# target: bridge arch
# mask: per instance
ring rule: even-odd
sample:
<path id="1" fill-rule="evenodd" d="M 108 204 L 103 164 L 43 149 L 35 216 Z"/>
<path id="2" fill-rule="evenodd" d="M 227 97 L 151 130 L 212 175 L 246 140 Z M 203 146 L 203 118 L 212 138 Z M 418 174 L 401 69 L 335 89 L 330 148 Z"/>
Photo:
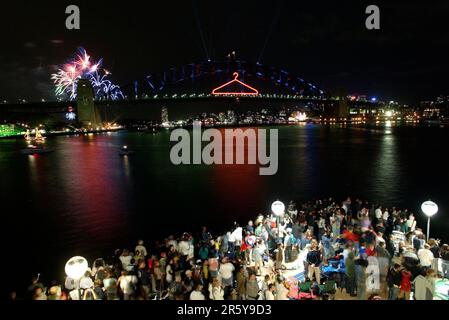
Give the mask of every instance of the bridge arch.
<path id="1" fill-rule="evenodd" d="M 173 67 L 159 74 L 150 74 L 123 87 L 126 96 L 130 99 L 141 99 L 159 97 L 197 97 L 210 96 L 213 89 L 222 84 L 232 80 L 234 71 L 239 73 L 239 79 L 253 86 L 257 87 L 261 97 L 284 95 L 294 96 L 300 98 L 315 99 L 319 100 L 328 98 L 329 94 L 317 85 L 307 81 L 302 77 L 294 73 L 289 72 L 281 68 L 269 66 L 259 63 L 252 63 L 244 60 L 212 61 L 191 63 L 178 67 Z"/>

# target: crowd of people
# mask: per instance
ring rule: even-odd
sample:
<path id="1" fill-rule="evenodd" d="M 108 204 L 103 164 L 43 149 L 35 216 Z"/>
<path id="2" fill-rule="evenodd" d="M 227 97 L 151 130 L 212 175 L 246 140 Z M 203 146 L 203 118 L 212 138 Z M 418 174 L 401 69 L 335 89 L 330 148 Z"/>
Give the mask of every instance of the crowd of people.
<path id="1" fill-rule="evenodd" d="M 195 236 L 185 232 L 179 237 L 171 236 L 147 248 L 141 239 L 133 249 L 116 250 L 111 256 L 96 259 L 80 280 L 67 278 L 62 282 L 54 281 L 45 286 L 38 277 L 34 277 L 28 289 L 28 299 L 39 300 L 153 300 L 161 299 L 182 300 L 279 300 L 312 299 L 335 299 L 340 292 L 340 298 L 350 299 L 429 300 L 435 296 L 435 279 L 449 277 L 449 248 L 447 244 L 440 245 L 438 240 L 426 238 L 421 229 L 417 228 L 414 214 L 407 210 L 377 206 L 364 201 L 347 199 L 340 203 L 331 198 L 297 205 L 291 201 L 282 215 L 260 214 L 243 226 L 235 222 L 230 229 L 214 236 L 205 227 Z M 16 299 L 14 292 L 10 298 Z"/>

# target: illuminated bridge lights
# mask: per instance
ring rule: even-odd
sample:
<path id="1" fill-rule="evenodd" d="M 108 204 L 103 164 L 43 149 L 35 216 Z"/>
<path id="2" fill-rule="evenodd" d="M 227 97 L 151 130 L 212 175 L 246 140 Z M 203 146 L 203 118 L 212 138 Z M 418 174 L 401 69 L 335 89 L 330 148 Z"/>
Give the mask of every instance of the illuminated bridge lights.
<path id="1" fill-rule="evenodd" d="M 240 75 L 236 72 L 233 73 L 234 79 L 212 90 L 212 94 L 215 95 L 223 95 L 242 96 L 254 96 L 259 95 L 259 91 L 256 89 L 237 79 Z M 220 90 L 224 88 L 234 83 L 238 83 L 245 88 L 250 90 L 249 92 L 245 92 L 225 91 L 223 92 L 218 90 Z"/>

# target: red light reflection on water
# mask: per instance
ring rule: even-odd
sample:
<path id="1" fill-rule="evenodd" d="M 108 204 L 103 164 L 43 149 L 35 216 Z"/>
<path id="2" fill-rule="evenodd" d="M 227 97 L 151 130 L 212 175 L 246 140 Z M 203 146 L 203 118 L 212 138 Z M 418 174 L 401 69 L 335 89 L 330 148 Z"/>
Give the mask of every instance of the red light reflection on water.
<path id="1" fill-rule="evenodd" d="M 234 217 L 237 218 L 253 218 L 255 210 L 262 210 L 261 206 L 271 199 L 263 199 L 266 192 L 266 185 L 267 181 L 265 177 L 259 175 L 260 164 L 222 164 L 220 165 L 213 165 L 211 170 L 215 188 L 215 195 L 217 203 L 224 205 L 221 209 L 229 216 L 235 216 L 235 212 L 247 212 L 247 216 L 243 217 Z M 245 138 L 245 163 L 247 162 L 248 156 L 248 142 Z M 223 160 L 225 156 L 225 144 L 223 141 Z M 236 147 L 235 142 L 233 151 L 235 162 Z M 219 129 L 224 138 L 224 129 Z M 255 128 L 248 128 L 242 130 L 253 129 Z M 258 131 L 256 129 L 256 140 Z"/>

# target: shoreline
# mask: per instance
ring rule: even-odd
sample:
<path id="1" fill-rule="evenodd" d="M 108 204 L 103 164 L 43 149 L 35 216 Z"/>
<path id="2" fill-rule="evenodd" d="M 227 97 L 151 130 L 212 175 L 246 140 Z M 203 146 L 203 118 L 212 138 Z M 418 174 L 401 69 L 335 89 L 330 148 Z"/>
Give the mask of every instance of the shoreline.
<path id="1" fill-rule="evenodd" d="M 393 121 L 394 125 L 390 126 L 387 125 L 386 121 L 379 123 L 365 123 L 346 121 L 302 121 L 295 123 L 255 123 L 247 124 L 247 123 L 227 125 L 212 125 L 202 124 L 202 127 L 207 128 L 230 128 L 255 127 L 289 126 L 308 125 L 319 125 L 326 126 L 345 125 L 345 128 L 364 128 L 369 129 L 387 127 L 400 128 L 438 128 L 442 129 L 449 128 L 449 123 L 428 123 L 430 124 L 422 123 L 408 123 Z M 119 128 L 99 130 L 88 130 L 66 131 L 52 131 L 45 133 L 44 137 L 63 136 L 68 136 L 90 134 L 100 133 L 117 132 L 125 131 L 130 132 L 151 133 L 156 134 L 160 132 L 173 130 L 179 128 L 184 128 L 191 129 L 192 125 L 181 126 L 177 125 L 170 127 L 152 126 L 145 130 L 141 130 L 130 127 L 129 128 L 125 126 Z M 23 134 L 8 136 L 1 136 L 0 140 L 19 140 L 24 138 Z M 157 130 L 153 132 L 148 131 L 152 128 Z"/>

